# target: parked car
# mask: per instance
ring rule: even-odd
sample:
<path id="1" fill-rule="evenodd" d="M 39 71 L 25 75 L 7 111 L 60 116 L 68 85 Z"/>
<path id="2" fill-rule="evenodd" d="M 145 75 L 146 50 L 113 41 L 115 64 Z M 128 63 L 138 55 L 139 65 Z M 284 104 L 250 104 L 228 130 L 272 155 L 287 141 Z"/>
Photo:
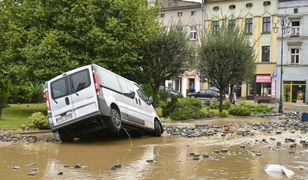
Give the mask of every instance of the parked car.
<path id="1" fill-rule="evenodd" d="M 200 92 L 190 93 L 189 92 L 188 96 L 194 98 L 218 98 L 219 96 L 219 95 L 216 91 L 209 89 L 204 89 L 202 90 L 198 91 Z"/>
<path id="2" fill-rule="evenodd" d="M 172 89 L 167 89 L 168 95 L 170 97 L 178 96 L 180 97 L 183 95 L 179 92 L 175 91 Z"/>
<path id="3" fill-rule="evenodd" d="M 44 91 L 46 101 L 48 108 L 48 113 L 49 125 L 52 131 L 63 141 L 70 141 L 82 134 L 104 130 L 109 130 L 117 132 L 123 127 L 132 128 L 142 130 L 147 130 L 151 132 L 156 136 L 160 136 L 163 130 L 160 120 L 155 111 L 152 105 L 153 101 L 152 97 L 148 98 L 140 86 L 136 83 L 97 65 L 93 64 L 87 66 L 81 67 L 62 74 L 46 82 Z"/>

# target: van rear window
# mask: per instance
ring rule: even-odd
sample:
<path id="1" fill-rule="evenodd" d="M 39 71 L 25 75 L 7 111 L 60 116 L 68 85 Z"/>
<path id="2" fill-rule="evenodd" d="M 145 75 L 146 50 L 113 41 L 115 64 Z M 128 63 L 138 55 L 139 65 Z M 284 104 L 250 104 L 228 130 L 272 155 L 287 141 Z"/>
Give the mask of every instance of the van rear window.
<path id="1" fill-rule="evenodd" d="M 87 69 L 80 71 L 71 75 L 70 77 L 72 85 L 73 92 L 77 92 L 82 90 L 90 86 L 91 82 L 90 81 L 89 70 Z"/>
<path id="2" fill-rule="evenodd" d="M 51 83 L 51 90 L 52 98 L 55 99 L 60 98 L 66 96 L 70 94 L 68 86 L 68 78 L 66 77 L 59 79 Z"/>

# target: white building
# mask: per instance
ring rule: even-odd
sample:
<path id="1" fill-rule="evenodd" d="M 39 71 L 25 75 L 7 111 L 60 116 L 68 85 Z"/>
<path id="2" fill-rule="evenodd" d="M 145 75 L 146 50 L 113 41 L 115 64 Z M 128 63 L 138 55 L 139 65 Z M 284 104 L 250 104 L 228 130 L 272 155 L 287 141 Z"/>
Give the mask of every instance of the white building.
<path id="1" fill-rule="evenodd" d="M 169 27 L 172 25 L 180 25 L 190 38 L 192 45 L 200 45 L 200 38 L 203 31 L 203 16 L 202 5 L 201 3 L 176 0 L 160 0 L 160 4 L 161 8 L 160 16 L 161 26 L 164 27 Z M 171 88 L 176 91 L 180 92 L 185 98 L 191 87 L 193 87 L 194 91 L 199 91 L 202 87 L 202 83 L 200 83 L 200 79 L 197 74 L 196 70 L 191 70 L 187 71 L 179 77 L 172 80 L 165 81 L 165 86 Z"/>
<path id="2" fill-rule="evenodd" d="M 288 30 L 284 33 L 283 44 L 283 78 L 283 89 L 282 87 L 283 102 L 302 103 L 308 103 L 308 96 L 307 98 L 308 90 L 308 0 L 279 0 L 278 12 L 278 16 L 282 17 L 283 16 L 287 16 L 287 21 L 286 25 Z M 279 99 L 280 95 L 280 76 L 281 62 L 280 64 L 281 56 L 281 48 L 280 48 L 282 40 L 281 27 L 281 22 L 277 23 L 278 29 L 278 57 L 277 66 L 278 76 L 275 78 L 276 82 L 276 99 Z"/>

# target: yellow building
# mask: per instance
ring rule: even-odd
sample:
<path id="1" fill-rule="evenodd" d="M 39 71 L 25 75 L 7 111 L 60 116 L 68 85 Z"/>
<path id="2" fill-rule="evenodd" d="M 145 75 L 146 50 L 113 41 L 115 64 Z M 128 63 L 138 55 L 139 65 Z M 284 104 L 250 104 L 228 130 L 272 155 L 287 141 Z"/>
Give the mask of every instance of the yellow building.
<path id="1" fill-rule="evenodd" d="M 277 33 L 273 32 L 273 27 L 277 26 L 278 20 L 277 14 L 278 8 L 278 0 L 206 0 L 203 2 L 204 8 L 204 19 L 205 29 L 211 28 L 214 30 L 218 30 L 222 20 L 228 19 L 228 25 L 234 25 L 244 30 L 250 40 L 251 44 L 255 48 L 256 60 L 256 67 L 255 78 L 249 82 L 243 82 L 243 84 L 238 87 L 237 94 L 242 97 L 246 97 L 249 99 L 257 99 L 261 96 L 264 97 L 275 97 L 275 84 L 272 75 L 275 69 L 277 60 Z"/>

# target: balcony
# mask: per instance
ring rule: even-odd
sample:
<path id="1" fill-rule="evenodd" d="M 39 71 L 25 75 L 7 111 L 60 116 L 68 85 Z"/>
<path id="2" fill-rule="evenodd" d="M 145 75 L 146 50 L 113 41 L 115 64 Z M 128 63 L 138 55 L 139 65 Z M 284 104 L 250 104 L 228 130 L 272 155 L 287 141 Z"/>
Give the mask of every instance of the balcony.
<path id="1" fill-rule="evenodd" d="M 291 29 L 290 33 L 290 37 L 299 37 L 300 35 L 300 26 L 292 26 Z"/>

